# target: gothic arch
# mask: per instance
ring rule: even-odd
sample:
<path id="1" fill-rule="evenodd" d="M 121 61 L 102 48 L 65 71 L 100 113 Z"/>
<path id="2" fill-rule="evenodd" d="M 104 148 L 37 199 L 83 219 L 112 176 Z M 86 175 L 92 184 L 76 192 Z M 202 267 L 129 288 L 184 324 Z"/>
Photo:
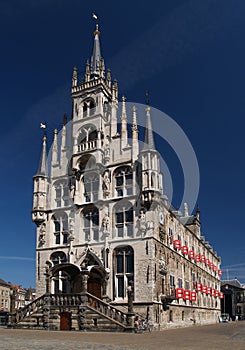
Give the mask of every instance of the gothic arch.
<path id="1" fill-rule="evenodd" d="M 113 254 L 113 263 L 114 269 L 113 273 L 114 281 L 114 298 L 120 298 L 124 299 L 127 298 L 127 287 L 131 285 L 132 287 L 134 284 L 134 275 L 135 271 L 134 264 L 134 249 L 129 245 L 119 245 L 114 249 Z"/>
<path id="2" fill-rule="evenodd" d="M 85 125 L 79 129 L 78 138 L 77 136 L 78 145 L 85 142 L 97 140 L 97 129 L 95 125 L 90 123 Z"/>

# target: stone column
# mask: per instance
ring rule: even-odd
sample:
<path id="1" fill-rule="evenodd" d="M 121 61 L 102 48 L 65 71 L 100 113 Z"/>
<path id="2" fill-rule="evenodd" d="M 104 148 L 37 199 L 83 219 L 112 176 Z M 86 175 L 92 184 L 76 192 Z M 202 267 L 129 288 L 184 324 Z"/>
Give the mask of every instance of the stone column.
<path id="1" fill-rule="evenodd" d="M 89 273 L 87 269 L 85 268 L 83 268 L 81 272 L 81 304 L 79 308 L 78 315 L 79 330 L 83 331 L 84 330 L 86 329 L 86 314 L 87 298 L 87 294 L 86 296 L 87 291 L 87 287 L 88 275 Z"/>
<path id="2" fill-rule="evenodd" d="M 131 282 L 131 286 L 130 284 L 127 289 L 128 303 L 127 321 L 127 328 L 124 330 L 127 332 L 134 332 L 135 327 L 134 326 L 134 322 L 135 314 L 133 308 L 133 301 L 134 295 L 133 286 L 133 282 Z"/>
<path id="3" fill-rule="evenodd" d="M 9 323 L 10 325 L 14 325 L 16 322 L 16 313 L 15 315 L 16 310 L 15 306 L 16 294 L 16 290 L 14 287 L 10 292 L 10 314 Z"/>
<path id="4" fill-rule="evenodd" d="M 46 269 L 45 275 L 46 289 L 45 293 L 48 294 L 50 293 L 50 275 L 48 271 L 48 266 L 45 266 L 45 271 Z"/>

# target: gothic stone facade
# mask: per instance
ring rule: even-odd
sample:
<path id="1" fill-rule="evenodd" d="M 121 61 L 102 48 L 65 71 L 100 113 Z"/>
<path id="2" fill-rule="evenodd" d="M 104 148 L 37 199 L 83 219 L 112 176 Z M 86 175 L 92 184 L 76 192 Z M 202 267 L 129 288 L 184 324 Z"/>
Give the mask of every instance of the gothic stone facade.
<path id="1" fill-rule="evenodd" d="M 51 151 L 51 163 L 48 170 L 45 136 L 38 171 L 34 178 L 34 195 L 32 217 L 37 226 L 36 267 L 36 285 L 37 297 L 45 293 L 80 293 L 84 283 L 84 271 L 87 276 L 87 292 L 120 307 L 127 306 L 127 290 L 129 286 L 133 291 L 135 312 L 147 317 L 159 328 L 175 325 L 216 322 L 220 311 L 220 259 L 201 234 L 199 209 L 194 215 L 189 215 L 186 204 L 184 215 L 175 210 L 163 194 L 162 179 L 159 162 L 159 154 L 155 147 L 151 122 L 150 107 L 146 106 L 146 123 L 143 148 L 139 148 L 136 108 L 132 108 L 131 136 L 130 145 L 128 137 L 128 119 L 124 96 L 120 110 L 118 100 L 118 86 L 116 81 L 112 82 L 110 71 L 105 72 L 105 65 L 100 50 L 99 31 L 96 25 L 92 57 L 86 66 L 84 79 L 79 83 L 77 68 L 73 68 L 72 91 L 73 108 L 71 121 L 64 120 L 61 132 L 55 130 Z M 120 116 L 120 133 L 117 124 Z"/>

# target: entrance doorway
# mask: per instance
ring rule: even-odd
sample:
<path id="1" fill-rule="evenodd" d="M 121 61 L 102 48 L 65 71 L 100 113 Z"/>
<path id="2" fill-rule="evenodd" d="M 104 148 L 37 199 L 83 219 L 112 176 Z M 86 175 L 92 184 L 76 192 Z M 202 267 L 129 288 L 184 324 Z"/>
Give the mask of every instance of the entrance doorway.
<path id="1" fill-rule="evenodd" d="M 60 330 L 67 331 L 71 330 L 71 313 L 69 312 L 61 312 L 60 315 Z"/>
<path id="2" fill-rule="evenodd" d="M 101 299 L 101 279 L 97 278 L 91 276 L 88 280 L 87 290 L 88 292 L 89 293 L 100 299 Z"/>

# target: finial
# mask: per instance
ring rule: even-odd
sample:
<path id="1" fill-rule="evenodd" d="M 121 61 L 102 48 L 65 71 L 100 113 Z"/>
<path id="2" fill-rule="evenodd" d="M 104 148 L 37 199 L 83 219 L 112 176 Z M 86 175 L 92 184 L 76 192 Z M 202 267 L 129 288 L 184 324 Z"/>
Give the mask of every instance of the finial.
<path id="1" fill-rule="evenodd" d="M 196 212 L 196 218 L 199 219 L 200 217 L 200 210 L 198 205 L 197 203 Z"/>
<path id="2" fill-rule="evenodd" d="M 189 216 L 188 209 L 188 205 L 185 201 L 184 206 L 184 216 L 187 217 Z"/>
<path id="3" fill-rule="evenodd" d="M 99 26 L 97 22 L 96 24 L 96 28 L 94 32 L 94 36 L 98 35 L 99 36 L 100 35 Z"/>
<path id="4" fill-rule="evenodd" d="M 72 83 L 72 87 L 78 86 L 77 85 L 77 68 L 75 67 L 73 68 Z"/>

